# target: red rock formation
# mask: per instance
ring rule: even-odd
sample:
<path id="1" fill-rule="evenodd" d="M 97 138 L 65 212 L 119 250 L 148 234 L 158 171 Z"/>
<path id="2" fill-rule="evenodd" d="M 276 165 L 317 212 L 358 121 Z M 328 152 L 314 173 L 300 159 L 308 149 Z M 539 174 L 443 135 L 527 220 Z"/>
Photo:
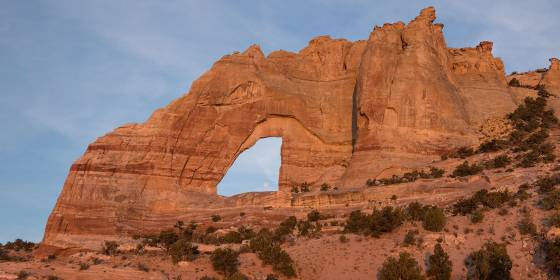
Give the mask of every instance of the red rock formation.
<path id="1" fill-rule="evenodd" d="M 315 38 L 298 53 L 275 51 L 265 57 L 258 46 L 252 46 L 243 52 L 224 56 L 193 84 L 189 93 L 158 110 L 144 124 L 131 124 L 119 128 L 93 142 L 82 157 L 73 164 L 55 208 L 49 218 L 44 239 L 45 244 L 64 246 L 82 244 L 89 238 L 96 240 L 101 235 L 121 235 L 155 230 L 173 223 L 180 217 L 198 209 L 228 207 L 232 205 L 268 203 L 289 206 L 291 202 L 290 186 L 304 182 L 337 184 L 341 188 L 361 188 L 367 179 L 426 164 L 438 157 L 441 152 L 459 146 L 476 144 L 479 137 L 478 126 L 489 118 L 500 117 L 512 110 L 517 99 L 506 83 L 502 61 L 491 56 L 492 42 L 482 42 L 477 48 L 447 49 L 440 24 L 433 24 L 435 13 L 434 8 L 428 8 L 406 26 L 403 22 L 376 27 L 367 41 L 350 42 L 325 36 Z M 280 183 L 278 194 L 255 196 L 243 196 L 229 199 L 216 195 L 216 186 L 240 153 L 249 148 L 261 137 L 282 136 Z M 553 65 L 543 80 L 552 87 L 558 88 L 558 60 L 553 60 Z"/>

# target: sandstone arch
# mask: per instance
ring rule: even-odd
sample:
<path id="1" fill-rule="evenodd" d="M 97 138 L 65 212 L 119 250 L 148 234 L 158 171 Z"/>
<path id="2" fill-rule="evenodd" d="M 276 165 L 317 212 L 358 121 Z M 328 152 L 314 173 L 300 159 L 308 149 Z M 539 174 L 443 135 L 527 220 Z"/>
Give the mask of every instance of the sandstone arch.
<path id="1" fill-rule="evenodd" d="M 427 8 L 408 24 L 400 22 L 376 27 L 367 40 L 353 42 L 322 36 L 311 40 L 308 46 L 298 52 L 276 51 L 265 57 L 258 46 L 251 46 L 244 52 L 224 56 L 193 84 L 188 93 L 153 114 L 145 123 L 125 125 L 96 140 L 72 166 L 56 205 L 49 218 L 44 239 L 46 244 L 67 246 L 83 242 L 85 236 L 114 236 L 158 230 L 193 212 L 226 207 L 270 204 L 286 207 L 296 205 L 290 192 L 291 185 L 303 182 L 336 184 L 341 192 L 362 188 L 366 180 L 382 172 L 422 167 L 439 157 L 440 153 L 458 146 L 475 145 L 478 141 L 478 123 L 490 118 L 503 116 L 515 107 L 515 92 L 507 86 L 502 62 L 491 54 L 491 43 L 485 42 L 474 48 L 449 49 L 446 45 L 442 31 L 443 25 L 435 24 L 435 9 Z M 236 157 L 262 137 L 283 137 L 278 195 L 271 197 L 242 196 L 232 200 L 216 195 L 216 186 Z M 552 66 L 542 80 L 558 93 L 559 60 L 551 60 Z"/>

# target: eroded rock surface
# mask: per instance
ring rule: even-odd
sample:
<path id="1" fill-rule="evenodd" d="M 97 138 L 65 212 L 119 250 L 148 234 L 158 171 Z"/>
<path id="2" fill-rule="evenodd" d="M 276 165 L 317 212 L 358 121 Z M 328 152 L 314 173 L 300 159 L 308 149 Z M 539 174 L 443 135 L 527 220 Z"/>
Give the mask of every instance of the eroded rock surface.
<path id="1" fill-rule="evenodd" d="M 124 235 L 154 230 L 173 223 L 182 215 L 196 210 L 248 205 L 296 206 L 290 190 L 293 185 L 308 182 L 315 186 L 325 183 L 338 186 L 339 192 L 350 191 L 363 187 L 367 179 L 427 165 L 448 150 L 461 146 L 477 144 L 482 137 L 480 126 L 489 120 L 502 117 L 535 90 L 508 87 L 502 61 L 492 55 L 492 42 L 483 42 L 475 48 L 452 49 L 447 47 L 442 32 L 443 24 L 434 24 L 436 10 L 428 8 L 408 24 L 400 22 L 375 28 L 367 41 L 350 41 L 322 36 L 311 40 L 308 46 L 297 53 L 277 51 L 265 56 L 255 44 L 243 52 L 224 56 L 193 84 L 189 92 L 153 114 L 145 123 L 125 125 L 98 139 L 88 147 L 84 155 L 73 164 L 46 229 L 44 244 L 70 246 L 101 236 Z M 282 137 L 279 191 L 275 193 L 224 198 L 216 194 L 216 186 L 239 155 L 262 137 Z M 560 67 L 557 59 L 552 59 L 550 69 L 538 80 L 552 92 L 560 94 Z"/>

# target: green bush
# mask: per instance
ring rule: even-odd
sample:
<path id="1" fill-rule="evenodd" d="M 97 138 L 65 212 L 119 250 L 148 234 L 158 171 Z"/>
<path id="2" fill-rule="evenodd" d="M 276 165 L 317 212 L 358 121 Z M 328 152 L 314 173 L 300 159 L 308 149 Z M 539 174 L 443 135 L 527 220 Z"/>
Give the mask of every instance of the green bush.
<path id="1" fill-rule="evenodd" d="M 481 144 L 478 148 L 478 152 L 483 153 L 494 152 L 505 149 L 509 146 L 508 145 L 507 141 L 503 140 L 496 139 L 492 139 Z"/>
<path id="2" fill-rule="evenodd" d="M 103 254 L 108 255 L 116 255 L 118 252 L 118 246 L 117 242 L 113 241 L 105 241 L 102 249 Z"/>
<path id="3" fill-rule="evenodd" d="M 320 235 L 321 229 L 322 228 L 320 223 L 313 223 L 308 220 L 304 220 L 306 221 L 299 221 L 297 225 L 299 235 L 304 236 L 316 237 Z"/>
<path id="4" fill-rule="evenodd" d="M 176 242 L 179 238 L 177 234 L 174 231 L 170 230 L 166 230 L 168 231 L 164 231 L 160 232 L 159 237 L 159 241 L 162 246 L 166 249 L 169 250 L 169 247 Z"/>
<path id="5" fill-rule="evenodd" d="M 449 259 L 448 255 L 443 249 L 441 245 L 437 243 L 434 248 L 434 252 L 429 258 L 429 267 L 427 271 L 427 275 L 430 279 L 437 280 L 447 280 L 451 279 L 452 263 Z"/>
<path id="6" fill-rule="evenodd" d="M 192 244 L 188 240 L 180 239 L 171 245 L 169 249 L 169 253 L 172 258 L 173 263 L 177 263 L 180 261 L 191 261 L 195 259 L 200 253 L 197 246 Z"/>
<path id="7" fill-rule="evenodd" d="M 454 215 L 466 215 L 474 212 L 478 207 L 478 201 L 477 201 L 472 198 L 468 198 L 466 199 L 461 199 L 458 201 L 453 205 L 453 209 L 452 211 Z"/>
<path id="8" fill-rule="evenodd" d="M 558 212 L 551 215 L 551 216 L 547 218 L 547 224 L 552 227 L 560 227 L 560 212 Z"/>
<path id="9" fill-rule="evenodd" d="M 539 203 L 544 210 L 560 210 L 560 190 L 554 190 L 543 194 L 542 198 Z"/>
<path id="10" fill-rule="evenodd" d="M 269 246 L 262 250 L 257 253 L 258 257 L 262 260 L 264 264 L 268 264 L 272 265 L 273 270 L 281 273 L 288 277 L 292 277 L 295 276 L 295 270 L 293 265 L 293 261 L 287 252 L 281 249 L 280 245 L 276 244 L 271 245 L 273 246 Z"/>
<path id="11" fill-rule="evenodd" d="M 404 252 L 400 254 L 398 259 L 394 257 L 389 257 L 383 264 L 378 273 L 378 280 L 421 280 L 426 278 L 421 274 L 421 269 L 417 261 L 408 253 Z"/>
<path id="12" fill-rule="evenodd" d="M 8 242 L 2 247 L 7 250 L 20 251 L 24 251 L 29 252 L 33 250 L 33 248 L 37 245 L 34 243 L 29 241 L 25 241 L 19 238 L 12 241 Z"/>
<path id="13" fill-rule="evenodd" d="M 274 234 L 276 238 L 281 239 L 285 236 L 291 234 L 296 227 L 297 225 L 297 218 L 294 216 L 290 216 L 279 225 L 276 229 Z"/>
<path id="14" fill-rule="evenodd" d="M 416 239 L 415 237 L 418 233 L 418 231 L 416 230 L 409 230 L 406 234 L 403 241 L 404 246 L 411 246 L 415 244 L 416 243 Z"/>
<path id="15" fill-rule="evenodd" d="M 473 212 L 470 219 L 473 224 L 481 223 L 483 221 L 484 217 L 483 211 L 479 210 L 477 210 Z"/>
<path id="16" fill-rule="evenodd" d="M 456 167 L 452 174 L 452 177 L 463 177 L 468 176 L 475 175 L 481 172 L 482 171 L 482 167 L 481 166 L 474 163 L 471 165 L 467 162 L 469 161 L 464 161 L 464 162 Z"/>
<path id="17" fill-rule="evenodd" d="M 455 158 L 460 158 L 464 159 L 471 156 L 475 154 L 475 151 L 470 147 L 461 147 L 457 149 L 450 157 Z"/>
<path id="18" fill-rule="evenodd" d="M 538 187 L 538 192 L 542 194 L 550 192 L 554 190 L 556 186 L 560 184 L 560 174 L 556 174 L 539 178 L 534 184 L 534 185 Z"/>
<path id="19" fill-rule="evenodd" d="M 244 226 L 242 226 L 236 231 L 230 231 L 220 238 L 220 242 L 223 243 L 242 243 L 243 240 L 247 240 L 252 238 L 255 234 L 253 230 Z"/>
<path id="20" fill-rule="evenodd" d="M 226 280 L 249 280 L 249 278 L 245 275 L 239 272 L 235 272 L 235 273 L 225 279 Z"/>
<path id="21" fill-rule="evenodd" d="M 485 164 L 486 168 L 491 169 L 499 168 L 503 168 L 507 166 L 512 163 L 512 161 L 510 157 L 506 155 L 501 155 L 497 156 Z"/>
<path id="22" fill-rule="evenodd" d="M 445 172 L 445 170 L 438 168 L 434 167 L 430 167 L 429 173 L 424 170 L 415 170 L 411 172 L 405 172 L 402 176 L 394 175 L 389 178 L 384 178 L 376 180 L 374 179 L 368 179 L 365 184 L 370 187 L 372 186 L 397 184 L 404 183 L 413 182 L 419 179 L 424 179 L 441 178 Z"/>
<path id="23" fill-rule="evenodd" d="M 520 234 L 525 235 L 536 236 L 537 234 L 537 227 L 529 215 L 525 215 L 518 223 L 518 227 Z"/>
<path id="24" fill-rule="evenodd" d="M 313 210 L 307 214 L 307 217 L 308 221 L 312 222 L 319 221 L 322 217 L 319 211 L 315 210 Z"/>
<path id="25" fill-rule="evenodd" d="M 472 197 L 460 200 L 455 203 L 452 211 L 454 215 L 464 215 L 471 214 L 477 210 L 480 205 L 493 209 L 498 208 L 505 204 L 506 202 L 511 201 L 515 197 L 510 194 L 508 190 L 502 191 L 487 192 L 489 191 L 484 189 L 475 193 Z"/>
<path id="26" fill-rule="evenodd" d="M 310 192 L 311 190 L 311 185 L 312 184 L 306 182 L 302 183 L 300 187 L 300 191 L 303 193 L 304 192 Z"/>
<path id="27" fill-rule="evenodd" d="M 408 219 L 412 221 L 422 221 L 424 218 L 426 211 L 429 206 L 425 206 L 418 202 L 413 202 L 409 204 L 408 205 L 405 211 Z"/>
<path id="28" fill-rule="evenodd" d="M 512 87 L 521 87 L 521 85 L 518 79 L 514 78 L 512 78 L 508 83 L 509 86 Z"/>
<path id="29" fill-rule="evenodd" d="M 502 191 L 487 192 L 486 188 L 475 193 L 474 198 L 479 203 L 486 207 L 494 209 L 500 207 L 504 204 L 512 199 L 512 197 L 508 190 Z"/>
<path id="30" fill-rule="evenodd" d="M 322 185 L 321 183 L 320 190 L 321 191 L 327 191 L 331 189 L 331 186 L 329 184 L 325 183 L 324 183 Z"/>
<path id="31" fill-rule="evenodd" d="M 406 217 L 403 210 L 399 208 L 394 208 L 390 206 L 386 206 L 382 210 L 374 209 L 371 215 L 365 214 L 358 210 L 351 212 L 351 213 L 345 224 L 345 232 L 358 233 L 358 234 L 371 235 L 375 237 L 379 237 L 383 233 L 391 232 L 402 224 Z"/>
<path id="32" fill-rule="evenodd" d="M 222 218 L 220 215 L 216 214 L 215 214 L 211 216 L 211 220 L 214 222 L 217 222 L 223 219 Z"/>
<path id="33" fill-rule="evenodd" d="M 279 280 L 279 279 L 276 275 L 272 274 L 268 274 L 265 280 Z"/>
<path id="34" fill-rule="evenodd" d="M 560 276 L 560 237 L 550 240 L 544 242 L 542 247 L 545 254 L 545 259 L 546 267 L 553 273 L 557 276 Z"/>
<path id="35" fill-rule="evenodd" d="M 478 251 L 474 252 L 470 255 L 470 259 L 468 263 L 470 276 L 474 279 L 500 279 L 507 280 L 511 279 L 511 274 L 512 262 L 507 252 L 505 244 L 500 244 L 493 242 L 488 242 Z"/>
<path id="36" fill-rule="evenodd" d="M 289 277 L 295 276 L 295 270 L 293 266 L 293 262 L 290 256 L 283 250 L 281 248 L 277 241 L 275 241 L 272 233 L 267 229 L 263 229 L 258 232 L 256 236 L 251 239 L 249 247 L 252 249 L 263 262 L 265 264 L 271 264 L 274 270 L 279 272 Z"/>
<path id="37" fill-rule="evenodd" d="M 239 262 L 238 259 L 239 253 L 229 248 L 224 249 L 220 248 L 214 250 L 211 256 L 211 260 L 214 270 L 228 277 L 232 275 L 238 271 Z"/>
<path id="38" fill-rule="evenodd" d="M 423 228 L 429 231 L 437 232 L 443 230 L 444 227 L 446 223 L 446 218 L 443 209 L 434 206 L 428 208 L 425 213 L 424 216 L 422 226 L 423 224 Z"/>

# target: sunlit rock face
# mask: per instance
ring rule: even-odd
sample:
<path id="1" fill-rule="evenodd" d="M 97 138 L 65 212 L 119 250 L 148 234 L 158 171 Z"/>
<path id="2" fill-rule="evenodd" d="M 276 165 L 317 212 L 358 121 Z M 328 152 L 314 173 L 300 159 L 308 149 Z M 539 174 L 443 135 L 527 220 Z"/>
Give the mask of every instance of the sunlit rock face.
<path id="1" fill-rule="evenodd" d="M 475 48 L 449 49 L 446 45 L 442 32 L 443 24 L 434 24 L 436 10 L 428 8 L 408 24 L 400 22 L 375 28 L 367 41 L 352 42 L 323 36 L 312 39 L 307 47 L 296 53 L 276 50 L 265 57 L 258 46 L 252 46 L 243 52 L 224 56 L 193 84 L 188 93 L 156 112 L 143 124 L 130 124 L 118 128 L 90 144 L 83 156 L 72 165 L 61 194 L 47 224 L 44 242 L 51 245 L 68 246 L 101 236 L 125 235 L 157 229 L 174 222 L 181 216 L 196 210 L 251 205 L 273 205 L 290 207 L 293 203 L 290 190 L 292 186 L 306 182 L 311 183 L 315 192 L 322 183 L 334 184 L 342 190 L 362 187 L 367 179 L 396 173 L 428 164 L 442 153 L 455 147 L 475 144 L 480 140 L 479 126 L 489 119 L 502 117 L 513 109 L 526 93 L 508 87 L 501 60 L 492 56 L 492 42 L 483 42 Z M 262 137 L 282 137 L 279 189 L 277 193 L 226 198 L 216 195 L 216 186 L 239 155 Z M 558 60 L 551 60 L 551 66 L 539 82 L 560 93 L 560 72 Z"/>

